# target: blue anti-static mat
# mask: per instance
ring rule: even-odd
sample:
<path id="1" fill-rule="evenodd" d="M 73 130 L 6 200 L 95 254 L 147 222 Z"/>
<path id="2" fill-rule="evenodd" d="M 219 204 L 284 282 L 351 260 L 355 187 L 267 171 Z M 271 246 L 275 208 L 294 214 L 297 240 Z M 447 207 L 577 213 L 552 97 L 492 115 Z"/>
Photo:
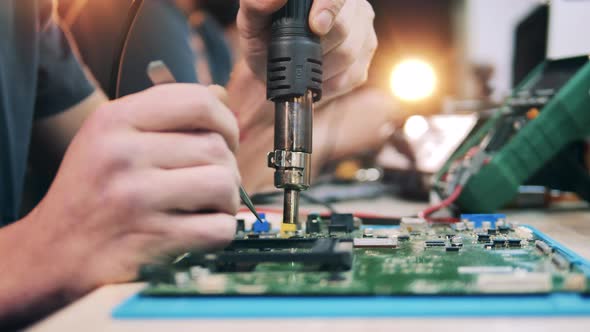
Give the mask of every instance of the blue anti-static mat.
<path id="1" fill-rule="evenodd" d="M 590 315 L 590 296 L 581 296 L 577 294 L 563 293 L 547 295 L 501 296 L 370 296 L 348 297 L 290 297 L 286 296 L 272 297 L 146 297 L 136 295 L 127 300 L 114 310 L 112 314 L 115 319 L 195 319 L 218 318 L 312 318 L 365 317 L 449 317 L 520 316 L 573 316 Z M 536 236 L 546 242 L 576 265 L 580 266 L 586 274 L 590 276 L 590 262 L 566 248 L 532 227 L 528 226 Z"/>

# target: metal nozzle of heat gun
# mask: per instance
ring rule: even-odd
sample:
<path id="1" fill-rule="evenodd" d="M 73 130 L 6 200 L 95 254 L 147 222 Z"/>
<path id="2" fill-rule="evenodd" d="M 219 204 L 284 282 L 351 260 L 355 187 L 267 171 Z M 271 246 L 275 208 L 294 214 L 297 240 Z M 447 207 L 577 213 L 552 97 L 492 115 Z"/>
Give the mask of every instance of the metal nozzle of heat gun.
<path id="1" fill-rule="evenodd" d="M 321 99 L 322 87 L 322 52 L 319 38 L 309 29 L 309 15 L 313 0 L 289 0 L 285 6 L 273 16 L 271 39 L 268 54 L 267 81 L 267 98 L 275 103 L 275 123 L 274 150 L 268 154 L 268 165 L 275 169 L 274 182 L 276 187 L 284 190 L 284 224 L 295 225 L 298 221 L 299 193 L 309 187 L 310 183 L 312 143 L 312 128 L 313 104 Z"/>

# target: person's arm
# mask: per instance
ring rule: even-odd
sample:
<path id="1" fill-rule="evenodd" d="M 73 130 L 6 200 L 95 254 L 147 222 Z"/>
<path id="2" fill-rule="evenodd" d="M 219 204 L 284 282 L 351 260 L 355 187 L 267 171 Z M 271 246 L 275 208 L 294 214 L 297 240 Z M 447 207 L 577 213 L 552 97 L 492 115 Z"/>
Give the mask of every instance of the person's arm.
<path id="1" fill-rule="evenodd" d="M 238 144 L 238 128 L 233 113 L 218 99 L 225 94 L 199 85 L 171 84 L 156 87 L 102 106 L 89 116 L 70 144 L 56 177 L 44 198 L 26 217 L 0 230 L 0 329 L 36 319 L 104 284 L 130 281 L 135 279 L 141 265 L 157 262 L 167 255 L 192 250 L 201 250 L 227 245 L 235 234 L 235 218 L 239 205 L 239 190 L 240 178 L 234 155 Z"/>
<path id="2" fill-rule="evenodd" d="M 105 95 L 99 89 L 85 99 L 77 104 L 60 113 L 37 120 L 34 124 L 31 146 L 31 160 L 36 170 L 44 170 L 51 174 L 56 171 L 71 141 L 86 119 L 101 105 L 108 101 Z"/>
<path id="3" fill-rule="evenodd" d="M 22 219 L 15 223 L 0 229 L 0 268 L 1 274 L 0 293 L 0 329 L 13 330 L 22 328 L 24 324 L 36 320 L 66 304 L 75 298 L 74 292 L 67 291 L 73 284 L 69 284 L 71 278 L 76 276 L 76 272 L 71 270 L 71 266 L 60 261 L 64 258 L 55 255 L 54 244 L 43 242 L 36 242 L 39 238 L 30 230 L 31 216 Z"/>
<path id="4" fill-rule="evenodd" d="M 47 190 L 63 157 L 68 145 L 84 120 L 101 104 L 106 102 L 106 97 L 91 82 L 91 74 L 84 71 L 76 55 L 75 47 L 70 45 L 69 41 L 60 24 L 53 18 L 39 33 L 38 50 L 37 85 L 37 93 L 35 97 L 35 115 L 29 148 L 29 171 L 22 201 L 22 212 L 26 213 L 37 203 Z"/>
<path id="5" fill-rule="evenodd" d="M 43 316 L 101 285 L 134 280 L 141 265 L 157 262 L 168 254 L 223 246 L 231 240 L 235 232 L 235 214 L 239 206 L 239 174 L 234 155 L 238 142 L 238 129 L 234 116 L 220 100 L 218 92 L 196 85 L 169 85 L 159 87 L 109 103 L 104 103 L 104 97 L 93 91 L 69 53 L 54 49 L 56 43 L 47 43 L 47 53 L 42 53 L 36 106 L 35 145 L 56 161 L 61 161 L 56 177 L 44 198 L 27 216 L 0 230 L 0 330 L 18 327 Z M 60 158 L 67 146 L 64 158 Z"/>
<path id="6" fill-rule="evenodd" d="M 198 83 L 193 52 L 189 44 L 190 32 L 185 15 L 171 0 L 145 0 L 136 18 L 130 34 L 121 72 L 121 79 L 119 89 L 119 96 L 124 96 L 150 88 L 153 84 L 145 73 L 150 62 L 158 60 L 165 62 L 178 83 Z M 88 0 L 76 16 L 71 15 L 71 25 L 67 27 L 76 43 L 84 63 L 94 75 L 99 85 L 111 99 L 115 98 L 111 74 L 115 59 L 114 54 L 119 52 L 120 40 L 128 15 L 130 0 Z M 61 15 L 68 16 L 67 11 Z"/>
<path id="7" fill-rule="evenodd" d="M 378 90 L 365 88 L 356 90 L 319 107 L 314 118 L 312 166 L 312 175 L 316 176 L 325 164 L 332 161 L 350 157 L 369 151 L 379 149 L 386 141 L 391 133 L 392 124 L 402 115 L 391 96 Z M 241 146 L 237 156 L 244 185 L 248 191 L 253 193 L 273 190 L 273 170 L 267 167 L 266 154 L 273 149 L 274 130 L 272 123 L 253 126 L 242 138 Z M 273 112 L 269 111 L 270 121 Z"/>

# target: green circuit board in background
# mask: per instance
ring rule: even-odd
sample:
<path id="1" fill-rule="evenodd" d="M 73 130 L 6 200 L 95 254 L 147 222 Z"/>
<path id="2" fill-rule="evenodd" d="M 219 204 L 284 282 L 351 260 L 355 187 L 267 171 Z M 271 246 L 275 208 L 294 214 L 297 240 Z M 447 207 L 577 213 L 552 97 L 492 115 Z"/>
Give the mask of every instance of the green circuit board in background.
<path id="1" fill-rule="evenodd" d="M 563 254 L 541 239 L 527 227 L 516 225 L 504 220 L 482 226 L 468 220 L 455 224 L 430 224 L 418 219 L 403 220 L 400 226 L 373 226 L 356 223 L 352 231 L 329 231 L 330 221 L 322 221 L 317 233 L 300 232 L 291 236 L 301 239 L 338 239 L 338 251 L 350 253 L 350 267 L 326 268 L 289 261 L 253 264 L 249 270 L 226 271 L 210 264 L 194 265 L 194 255 L 202 258 L 203 254 L 187 254 L 177 258 L 172 263 L 145 270 L 144 277 L 151 283 L 141 294 L 145 296 L 271 295 L 388 295 L 543 294 L 557 292 L 587 293 L 590 288 L 590 282 L 583 268 L 573 263 Z M 312 251 L 308 248 L 272 248 L 256 249 L 246 248 L 243 253 L 284 252 L 292 254 L 306 254 Z M 236 237 L 242 241 L 285 238 L 278 233 L 258 234 L 239 232 Z M 209 253 L 208 262 L 215 261 L 216 253 Z"/>

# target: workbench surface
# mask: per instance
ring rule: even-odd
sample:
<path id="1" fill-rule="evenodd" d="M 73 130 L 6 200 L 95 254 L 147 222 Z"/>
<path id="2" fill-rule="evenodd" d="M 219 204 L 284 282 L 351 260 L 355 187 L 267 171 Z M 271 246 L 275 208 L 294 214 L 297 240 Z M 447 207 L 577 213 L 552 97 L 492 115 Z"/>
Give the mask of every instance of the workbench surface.
<path id="1" fill-rule="evenodd" d="M 532 318 L 534 317 L 518 318 L 406 318 L 377 319 L 373 318 L 357 319 L 294 319 L 236 320 L 167 320 L 116 321 L 110 318 L 111 310 L 144 286 L 140 283 L 107 286 L 99 289 L 29 329 L 29 331 L 82 331 L 86 332 L 101 331 L 213 331 L 218 332 L 239 330 L 243 332 L 274 331 L 286 332 L 339 331 L 434 331 L 441 332 L 478 331 L 517 331 L 521 332 L 562 331 L 590 331 L 590 317 Z M 543 211 L 535 210 L 514 212 L 507 211 L 509 220 L 531 225 L 550 236 L 584 257 L 590 260 L 590 210 L 583 207 L 564 207 Z M 353 202 L 335 205 L 338 210 L 344 212 L 362 212 L 392 215 L 407 215 L 414 214 L 424 208 L 424 204 L 407 202 L 390 198 L 382 198 L 377 200 Z"/>

